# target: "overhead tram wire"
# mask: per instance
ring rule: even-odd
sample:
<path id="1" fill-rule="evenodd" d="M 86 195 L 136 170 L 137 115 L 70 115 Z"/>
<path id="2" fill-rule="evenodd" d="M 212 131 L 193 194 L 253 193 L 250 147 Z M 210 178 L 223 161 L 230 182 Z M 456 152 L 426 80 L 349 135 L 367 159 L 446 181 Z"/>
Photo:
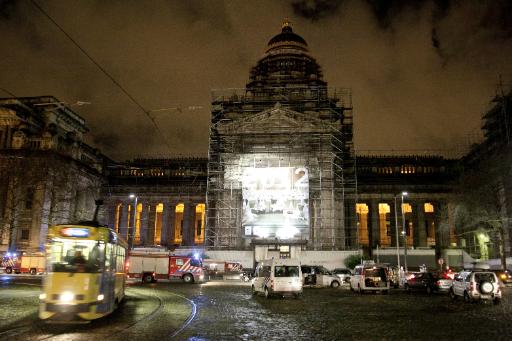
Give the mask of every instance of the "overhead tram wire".
<path id="1" fill-rule="evenodd" d="M 15 98 L 19 98 L 11 92 L 4 88 L 0 88 L 0 90 L 1 90 L 6 93 Z"/>
<path id="2" fill-rule="evenodd" d="M 31 3 L 49 20 L 80 50 L 97 68 L 101 70 L 103 74 L 113 82 L 150 120 L 158 133 L 162 138 L 171 154 L 172 150 L 168 141 L 156 123 L 155 119 L 151 116 L 149 111 L 144 108 L 120 83 L 116 81 L 114 77 L 111 75 L 97 62 L 70 36 L 45 10 L 41 7 L 39 5 L 35 0 L 31 0 Z"/>

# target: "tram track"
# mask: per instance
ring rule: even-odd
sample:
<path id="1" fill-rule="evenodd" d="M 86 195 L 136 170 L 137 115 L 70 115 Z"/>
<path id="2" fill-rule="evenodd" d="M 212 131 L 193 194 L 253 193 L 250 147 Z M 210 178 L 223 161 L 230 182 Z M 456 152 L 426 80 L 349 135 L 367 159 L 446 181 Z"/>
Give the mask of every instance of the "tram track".
<path id="1" fill-rule="evenodd" d="M 146 302 L 151 301 L 156 302 L 150 311 L 146 313 L 141 317 L 128 323 L 117 323 L 117 320 L 122 321 L 124 320 L 123 316 L 115 316 L 111 315 L 102 319 L 93 321 L 89 324 L 53 324 L 38 320 L 18 326 L 4 330 L 0 332 L 0 339 L 27 340 L 47 341 L 50 340 L 64 340 L 68 334 L 74 334 L 74 338 L 80 333 L 84 333 L 84 338 L 88 338 L 92 337 L 97 338 L 121 339 L 149 321 L 156 317 L 164 310 L 165 305 L 165 301 L 154 287 L 150 293 L 141 291 L 149 289 L 140 287 L 132 286 L 129 290 L 130 292 L 124 300 L 137 299 L 141 299 Z M 191 309 L 191 311 L 186 320 L 171 332 L 163 333 L 167 338 L 172 339 L 176 337 L 186 329 L 197 316 L 197 306 L 195 302 L 188 298 L 179 294 L 168 291 L 165 291 L 165 295 L 173 296 L 187 302 Z M 49 326 L 55 326 L 55 330 L 51 330 Z M 119 309 L 112 314 L 119 313 Z M 122 312 L 123 307 L 120 307 L 121 311 Z"/>
<path id="2" fill-rule="evenodd" d="M 132 287 L 130 291 L 135 291 L 137 297 L 144 297 L 154 299 L 157 301 L 156 307 L 150 312 L 146 314 L 142 317 L 126 325 L 119 326 L 117 327 L 113 327 L 114 330 L 107 333 L 98 332 L 94 333 L 94 329 L 90 331 L 92 331 L 95 337 L 110 338 L 114 336 L 118 336 L 122 334 L 125 334 L 128 330 L 132 329 L 141 323 L 148 321 L 161 312 L 164 306 L 164 303 L 162 299 L 153 293 L 152 295 L 141 293 L 136 291 L 138 290 Z M 60 338 L 64 335 L 76 332 L 78 330 L 75 328 L 72 330 L 66 330 L 65 332 L 59 333 L 55 335 L 50 335 L 46 337 L 41 338 L 37 338 L 37 341 L 56 340 Z M 103 324 L 105 321 L 98 320 L 100 321 L 91 321 L 91 323 L 99 322 Z"/>
<path id="3" fill-rule="evenodd" d="M 104 336 L 108 337 L 124 333 L 129 330 L 133 328 L 137 325 L 141 323 L 149 320 L 153 318 L 157 314 L 163 310 L 164 304 L 163 300 L 158 296 L 154 295 L 140 294 L 139 292 L 139 295 L 153 298 L 157 298 L 158 304 L 156 308 L 148 314 L 141 318 L 131 323 L 126 326 L 124 326 L 121 332 L 117 331 Z M 132 290 L 134 289 L 133 287 Z M 153 292 L 154 294 L 154 289 Z"/>

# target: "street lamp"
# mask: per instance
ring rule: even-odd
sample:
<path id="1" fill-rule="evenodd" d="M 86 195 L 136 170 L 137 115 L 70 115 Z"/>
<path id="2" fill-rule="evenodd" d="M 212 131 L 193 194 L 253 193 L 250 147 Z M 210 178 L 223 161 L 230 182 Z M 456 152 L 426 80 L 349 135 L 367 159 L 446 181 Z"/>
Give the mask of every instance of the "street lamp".
<path id="1" fill-rule="evenodd" d="M 397 205 L 396 201 L 397 195 L 395 195 L 394 198 L 394 205 L 395 225 L 396 243 L 396 247 L 397 263 L 398 271 L 400 274 L 400 260 L 399 241 L 398 225 L 397 210 Z"/>
<path id="2" fill-rule="evenodd" d="M 406 274 L 408 272 L 407 259 L 407 236 L 405 222 L 405 214 L 403 204 L 404 206 L 403 200 L 404 196 L 406 196 L 409 194 L 406 192 L 402 192 L 401 197 L 401 202 L 402 222 L 402 230 L 404 241 L 404 269 Z"/>
<path id="3" fill-rule="evenodd" d="M 135 230 L 136 226 L 137 210 L 137 206 L 138 196 L 134 194 L 130 194 L 129 197 L 134 200 L 133 220 L 133 224 L 131 228 L 132 231 L 130 233 L 130 226 L 128 229 L 128 243 L 129 249 L 132 249 L 133 245 L 133 234 Z"/>
<path id="4" fill-rule="evenodd" d="M 394 196 L 395 225 L 396 243 L 397 264 L 399 273 L 400 273 L 400 260 L 399 239 L 398 221 L 397 212 L 397 200 L 398 194 Z M 403 202 L 403 197 L 408 195 L 408 193 L 406 192 L 401 192 L 400 197 L 401 195 L 402 208 L 401 206 L 402 217 L 402 221 L 404 221 Z M 405 271 L 407 271 L 406 254 L 406 250 L 405 248 L 404 255 L 404 259 L 405 263 L 404 265 Z M 403 225 L 402 229 L 405 230 L 405 228 Z"/>

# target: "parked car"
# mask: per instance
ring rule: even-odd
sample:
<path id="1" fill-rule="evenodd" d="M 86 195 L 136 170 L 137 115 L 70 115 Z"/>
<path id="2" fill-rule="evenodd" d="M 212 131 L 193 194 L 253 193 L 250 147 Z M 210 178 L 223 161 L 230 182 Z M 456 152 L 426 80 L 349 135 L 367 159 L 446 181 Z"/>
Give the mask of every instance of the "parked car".
<path id="1" fill-rule="evenodd" d="M 512 276 L 511 271 L 507 270 L 493 270 L 493 271 L 497 276 L 504 286 L 512 286 Z"/>
<path id="2" fill-rule="evenodd" d="M 298 298 L 302 293 L 303 284 L 300 263 L 299 259 L 268 259 L 260 262 L 256 268 L 254 276 L 252 280 L 252 289 L 253 295 L 260 293 L 262 293 L 268 298 L 273 295 L 281 295 L 279 296 L 291 295 Z"/>
<path id="3" fill-rule="evenodd" d="M 322 266 L 316 266 L 302 265 L 301 269 L 303 276 L 303 281 L 304 285 L 312 285 L 322 287 L 326 287 L 328 286 L 336 288 L 341 285 L 341 281 L 338 277 Z"/>
<path id="4" fill-rule="evenodd" d="M 496 274 L 489 270 L 469 270 L 460 272 L 455 278 L 449 292 L 452 299 L 455 300 L 459 297 L 464 298 L 464 301 L 469 302 L 476 300 L 486 300 L 493 301 L 494 304 L 499 304 L 502 297 L 502 293 L 499 280 Z"/>
<path id="5" fill-rule="evenodd" d="M 387 266 L 375 265 L 359 265 L 355 267 L 353 276 L 351 276 L 350 281 L 350 289 L 357 291 L 362 294 L 367 291 L 378 291 L 384 294 L 388 294 L 390 287 L 390 282 L 388 277 L 388 273 Z"/>
<path id="6" fill-rule="evenodd" d="M 422 272 L 411 275 L 407 280 L 407 283 L 404 284 L 405 288 L 408 292 L 413 291 L 423 291 L 429 294 L 436 292 L 441 292 L 448 293 L 452 285 L 452 280 L 447 278 L 443 278 L 435 274 L 427 272 Z"/>
<path id="7" fill-rule="evenodd" d="M 335 275 L 340 278 L 341 283 L 349 283 L 352 273 L 350 269 L 342 268 L 336 268 L 331 272 Z"/>

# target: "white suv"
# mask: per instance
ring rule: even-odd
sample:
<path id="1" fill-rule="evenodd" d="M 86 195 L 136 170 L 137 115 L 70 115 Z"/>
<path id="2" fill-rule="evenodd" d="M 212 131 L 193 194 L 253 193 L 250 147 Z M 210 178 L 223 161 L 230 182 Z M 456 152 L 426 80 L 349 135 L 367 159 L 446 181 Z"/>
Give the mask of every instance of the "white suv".
<path id="1" fill-rule="evenodd" d="M 455 277 L 450 292 L 450 297 L 455 300 L 459 296 L 463 297 L 466 302 L 470 302 L 474 300 L 492 300 L 494 304 L 499 304 L 502 297 L 502 294 L 498 278 L 494 272 L 473 270 L 474 271 L 462 271 Z"/>

